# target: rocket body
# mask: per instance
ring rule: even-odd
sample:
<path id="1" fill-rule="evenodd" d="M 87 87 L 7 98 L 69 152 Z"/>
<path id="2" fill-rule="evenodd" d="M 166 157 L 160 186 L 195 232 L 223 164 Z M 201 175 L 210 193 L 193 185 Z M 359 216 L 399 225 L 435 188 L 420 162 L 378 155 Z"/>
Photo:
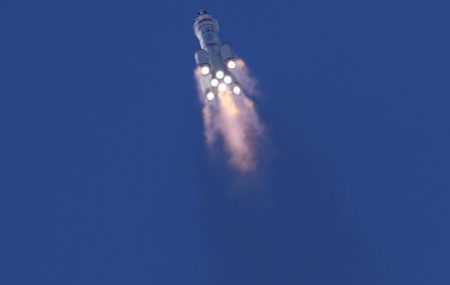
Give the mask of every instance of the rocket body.
<path id="1" fill-rule="evenodd" d="M 220 48 L 221 43 L 218 34 L 219 29 L 218 22 L 212 16 L 208 14 L 204 11 L 200 11 L 197 17 L 194 21 L 194 30 L 195 34 L 199 40 L 201 48 L 209 52 L 210 53 L 214 53 L 218 52 L 217 46 Z"/>
<path id="2" fill-rule="evenodd" d="M 240 88 L 239 83 L 235 81 L 232 71 L 236 66 L 234 53 L 231 45 L 227 44 L 222 45 L 218 35 L 219 27 L 217 20 L 205 11 L 200 11 L 194 22 L 194 32 L 199 41 L 201 49 L 195 53 L 195 57 L 196 63 L 203 77 L 201 81 L 205 84 L 201 84 L 205 90 L 202 90 L 208 100 L 213 100 L 218 91 L 224 91 L 228 89 L 235 91 L 239 89 L 239 92 L 234 92 L 236 95 L 240 93 Z"/>
<path id="3" fill-rule="evenodd" d="M 194 74 L 197 84 L 200 99 L 203 103 L 203 116 L 206 141 L 212 152 L 216 150 L 215 145 L 220 144 L 229 155 L 229 164 L 242 172 L 251 172 L 256 170 L 257 164 L 256 154 L 259 140 L 262 136 L 264 127 L 260 122 L 253 103 L 247 95 L 255 94 L 256 81 L 250 77 L 244 61 L 236 58 L 231 45 L 222 43 L 218 35 L 219 29 L 219 24 L 212 16 L 205 11 L 200 11 L 194 21 L 194 34 L 198 39 L 201 49 L 195 53 L 196 67 Z"/>

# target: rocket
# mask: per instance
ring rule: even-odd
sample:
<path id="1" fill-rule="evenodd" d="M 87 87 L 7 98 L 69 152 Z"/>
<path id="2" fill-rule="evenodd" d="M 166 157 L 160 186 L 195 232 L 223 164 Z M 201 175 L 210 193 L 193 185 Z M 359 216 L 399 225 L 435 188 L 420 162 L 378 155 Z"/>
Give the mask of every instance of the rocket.
<path id="1" fill-rule="evenodd" d="M 199 41 L 201 48 L 195 54 L 195 59 L 201 78 L 201 90 L 205 96 L 205 100 L 213 101 L 220 92 L 232 91 L 236 95 L 240 94 L 242 88 L 233 75 L 233 70 L 237 67 L 236 62 L 236 58 L 231 44 L 221 44 L 218 34 L 219 28 L 218 21 L 205 11 L 201 10 L 194 21 L 194 32 Z"/>

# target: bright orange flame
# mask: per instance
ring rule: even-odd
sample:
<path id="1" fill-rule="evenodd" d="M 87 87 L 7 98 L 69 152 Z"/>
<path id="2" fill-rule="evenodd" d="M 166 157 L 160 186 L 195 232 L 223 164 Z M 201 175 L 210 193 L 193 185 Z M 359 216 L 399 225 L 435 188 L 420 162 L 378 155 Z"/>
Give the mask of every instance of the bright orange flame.
<path id="1" fill-rule="evenodd" d="M 246 67 L 245 66 L 245 62 L 241 59 L 237 59 L 235 62 L 237 67 L 240 68 Z"/>
<path id="2" fill-rule="evenodd" d="M 220 107 L 219 121 L 219 127 L 224 139 L 226 148 L 230 155 L 230 164 L 245 172 L 254 170 L 256 167 L 256 163 L 254 157 L 254 152 L 248 139 L 248 124 L 242 120 L 241 115 L 244 110 L 240 109 L 235 100 L 231 90 L 226 90 L 228 91 L 218 93 L 218 99 Z"/>
<path id="3" fill-rule="evenodd" d="M 233 99 L 230 91 L 228 90 L 224 92 L 220 92 L 218 95 L 223 112 L 227 115 L 232 116 L 237 115 L 241 112 L 240 111 Z"/>
<path id="4" fill-rule="evenodd" d="M 255 147 L 259 145 L 259 140 L 262 136 L 264 127 L 260 122 L 252 101 L 246 97 L 242 89 L 240 96 L 235 96 L 229 87 L 224 90 L 219 90 L 215 100 L 209 101 L 205 100 L 205 93 L 211 86 L 211 81 L 206 77 L 201 75 L 201 71 L 198 67 L 194 72 L 198 84 L 199 96 L 202 102 L 206 102 L 203 108 L 203 116 L 206 140 L 208 145 L 211 149 L 216 140 L 220 135 L 223 139 L 225 151 L 229 154 L 229 164 L 242 172 L 251 172 L 256 170 L 256 151 Z M 235 72 L 240 72 L 238 79 L 244 79 L 243 83 L 251 83 L 246 85 L 242 84 L 246 92 L 249 86 L 252 91 L 255 82 L 248 75 L 248 71 L 243 60 L 237 59 Z"/>

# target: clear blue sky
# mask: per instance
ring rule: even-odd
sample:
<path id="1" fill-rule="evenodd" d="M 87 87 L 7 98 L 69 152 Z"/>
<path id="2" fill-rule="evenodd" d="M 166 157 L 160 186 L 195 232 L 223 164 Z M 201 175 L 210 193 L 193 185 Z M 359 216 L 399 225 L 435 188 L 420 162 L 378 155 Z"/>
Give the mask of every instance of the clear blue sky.
<path id="1" fill-rule="evenodd" d="M 449 8 L 438 3 L 411 1 L 89 1 L 6 1 L 0 5 L 0 284 L 332 284 L 421 284 L 450 285 L 450 105 Z M 206 9 L 219 19 L 221 40 L 232 44 L 259 80 L 262 96 L 255 101 L 270 138 L 258 179 L 247 185 L 247 191 L 236 191 L 244 181 L 223 164 L 211 161 L 205 148 L 201 114 L 192 72 L 195 65 L 193 55 L 199 46 L 191 28 L 198 9 Z"/>

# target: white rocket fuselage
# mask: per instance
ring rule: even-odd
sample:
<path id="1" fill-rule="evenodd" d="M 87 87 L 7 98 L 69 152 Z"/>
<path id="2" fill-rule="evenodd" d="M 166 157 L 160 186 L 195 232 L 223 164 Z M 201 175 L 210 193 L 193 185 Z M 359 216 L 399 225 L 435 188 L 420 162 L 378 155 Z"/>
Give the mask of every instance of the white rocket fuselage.
<path id="1" fill-rule="evenodd" d="M 198 39 L 200 43 L 201 48 L 208 53 L 209 57 L 209 63 L 213 72 L 220 70 L 224 70 L 224 65 L 220 54 L 221 48 L 221 43 L 218 35 L 219 27 L 218 22 L 211 15 L 204 13 L 200 12 L 194 23 L 194 28 L 195 34 Z M 199 64 L 199 62 L 196 63 Z"/>
<path id="2" fill-rule="evenodd" d="M 222 45 L 218 35 L 219 27 L 217 20 L 215 19 L 205 11 L 200 11 L 197 17 L 194 21 L 194 32 L 199 41 L 201 48 L 195 54 L 196 63 L 202 75 L 201 79 L 203 92 L 211 95 L 207 96 L 208 100 L 212 100 L 217 93 L 217 89 L 221 91 L 231 88 L 235 94 L 239 94 L 241 90 L 239 84 L 234 77 L 232 71 L 236 66 L 234 53 L 231 45 L 227 44 Z"/>

